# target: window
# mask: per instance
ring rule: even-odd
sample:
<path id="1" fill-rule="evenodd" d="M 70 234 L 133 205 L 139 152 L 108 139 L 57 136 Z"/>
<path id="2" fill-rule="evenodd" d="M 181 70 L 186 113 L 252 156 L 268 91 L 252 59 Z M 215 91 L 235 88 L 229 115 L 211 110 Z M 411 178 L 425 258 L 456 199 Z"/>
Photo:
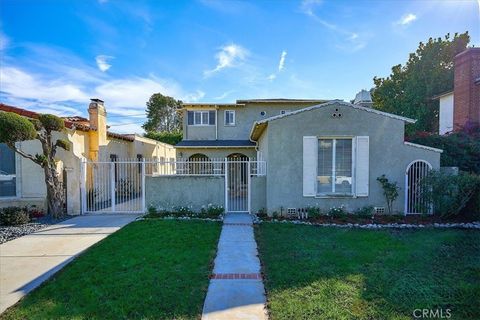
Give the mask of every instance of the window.
<path id="1" fill-rule="evenodd" d="M 230 110 L 226 110 L 225 113 L 225 125 L 227 126 L 231 126 L 235 125 L 235 111 Z"/>
<path id="2" fill-rule="evenodd" d="M 266 116 L 267 112 L 266 114 L 266 111 L 261 111 L 260 114 L 262 116 Z"/>
<path id="3" fill-rule="evenodd" d="M 202 126 L 211 125 L 215 125 L 215 111 L 213 110 L 205 110 L 201 111 L 188 111 L 187 114 L 187 124 L 189 125 Z"/>
<path id="4" fill-rule="evenodd" d="M 336 194 L 345 195 L 349 195 L 353 193 L 352 186 L 353 161 L 352 152 L 352 139 L 319 139 L 318 144 L 318 157 L 317 180 L 317 195 L 323 195 Z"/>
<path id="5" fill-rule="evenodd" d="M 0 198 L 5 197 L 13 197 L 17 196 L 16 191 L 16 174 L 15 155 L 14 151 L 9 148 L 6 144 L 0 144 Z"/>
<path id="6" fill-rule="evenodd" d="M 281 110 L 280 113 L 282 115 L 286 114 L 290 112 L 289 110 Z"/>

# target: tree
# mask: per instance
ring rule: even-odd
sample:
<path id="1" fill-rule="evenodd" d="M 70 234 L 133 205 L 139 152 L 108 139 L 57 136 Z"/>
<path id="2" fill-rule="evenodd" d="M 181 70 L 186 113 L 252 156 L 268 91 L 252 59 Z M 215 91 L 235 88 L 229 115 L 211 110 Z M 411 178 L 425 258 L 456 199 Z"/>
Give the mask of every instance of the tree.
<path id="1" fill-rule="evenodd" d="M 53 132 L 60 132 L 64 130 L 64 120 L 56 116 L 48 114 L 40 114 L 37 119 L 28 119 L 14 113 L 6 112 L 0 112 L 0 143 L 4 143 L 10 148 L 19 154 L 23 157 L 31 160 L 43 168 L 47 192 L 48 212 L 55 218 L 61 217 L 64 213 L 64 209 L 65 199 L 63 189 L 57 171 L 57 164 L 55 157 L 58 147 L 66 150 L 70 150 L 70 145 L 68 141 L 60 139 L 53 142 Z M 40 140 L 42 149 L 42 153 L 33 155 L 25 152 L 17 147 L 14 143 L 34 139 Z"/>
<path id="2" fill-rule="evenodd" d="M 182 102 L 171 97 L 163 95 L 159 93 L 155 93 L 150 98 L 148 102 L 146 103 L 147 107 L 146 111 L 147 115 L 147 120 L 142 126 L 147 132 L 154 131 L 161 131 L 172 132 L 182 130 L 182 117 L 178 110 L 182 107 Z"/>
<path id="3" fill-rule="evenodd" d="M 388 213 L 390 214 L 392 213 L 393 203 L 397 198 L 399 194 L 398 195 L 399 188 L 397 184 L 397 182 L 389 182 L 388 178 L 383 174 L 382 176 L 378 177 L 377 178 L 377 182 L 378 180 L 381 185 L 383 190 L 383 194 L 386 200 L 387 204 Z"/>
<path id="4" fill-rule="evenodd" d="M 448 33 L 444 39 L 440 38 L 435 39 L 430 38 L 427 43 L 420 42 L 416 51 L 410 54 L 408 61 L 404 66 L 400 64 L 392 67 L 392 73 L 386 78 L 374 77 L 373 106 L 376 109 L 416 119 L 417 123 L 413 125 L 407 126 L 407 133 L 411 134 L 417 131 L 436 131 L 438 122 L 438 102 L 431 99 L 436 95 L 453 89 L 454 66 L 453 62 L 455 55 L 465 50 L 470 40 L 468 32 L 461 34 L 456 33 L 452 39 Z"/>
<path id="5" fill-rule="evenodd" d="M 175 145 L 181 141 L 183 137 L 182 132 L 178 131 L 170 132 L 162 131 L 164 132 L 154 132 L 150 131 L 143 135 L 146 137 L 152 139 L 169 144 L 174 145 Z"/>

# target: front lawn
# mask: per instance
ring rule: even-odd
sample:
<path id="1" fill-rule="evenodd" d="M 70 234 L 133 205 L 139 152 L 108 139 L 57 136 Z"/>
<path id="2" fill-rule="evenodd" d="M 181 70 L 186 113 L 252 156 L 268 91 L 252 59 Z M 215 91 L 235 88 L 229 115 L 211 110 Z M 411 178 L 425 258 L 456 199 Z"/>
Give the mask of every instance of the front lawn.
<path id="1" fill-rule="evenodd" d="M 95 245 L 38 289 L 34 291 L 0 317 L 4 319 L 133 319 L 195 319 L 200 317 L 221 227 L 220 223 L 199 221 L 150 220 L 134 222 Z"/>
<path id="2" fill-rule="evenodd" d="M 451 319 L 480 319 L 480 232 L 475 230 L 433 229 L 409 230 L 372 230 L 333 228 L 272 223 L 262 223 L 255 231 L 264 272 L 269 311 L 272 319 L 412 319 L 415 309 L 441 309 L 444 318 L 450 308 Z"/>

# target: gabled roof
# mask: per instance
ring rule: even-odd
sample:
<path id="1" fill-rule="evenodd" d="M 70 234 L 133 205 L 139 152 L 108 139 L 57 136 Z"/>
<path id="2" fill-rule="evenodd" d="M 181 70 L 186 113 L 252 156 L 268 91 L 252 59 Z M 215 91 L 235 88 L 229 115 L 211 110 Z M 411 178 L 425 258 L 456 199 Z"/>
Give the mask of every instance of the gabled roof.
<path id="1" fill-rule="evenodd" d="M 244 148 L 249 147 L 254 147 L 257 145 L 253 142 L 248 140 L 183 140 L 176 144 L 174 148 L 215 148 L 236 147 L 240 147 Z"/>
<path id="2" fill-rule="evenodd" d="M 275 98 L 270 99 L 250 99 L 236 100 L 236 103 L 183 103 L 183 108 L 207 108 L 230 107 L 243 107 L 247 104 L 274 104 L 272 103 L 281 104 L 318 104 L 323 103 L 329 101 L 322 99 L 323 100 L 317 99 L 293 99 Z"/>
<path id="3" fill-rule="evenodd" d="M 91 131 L 96 131 L 96 129 L 91 128 L 89 124 L 83 124 L 76 121 L 81 121 L 88 120 L 84 118 L 80 117 L 65 117 L 61 119 L 63 119 L 66 128 L 74 130 L 78 130 L 86 132 Z M 9 112 L 15 113 L 22 116 L 33 119 L 37 119 L 40 114 L 29 110 L 0 103 L 0 111 Z M 134 141 L 134 138 L 125 135 L 107 131 L 107 136 L 118 139 L 129 141 Z"/>
<path id="4" fill-rule="evenodd" d="M 283 103 L 287 104 L 304 103 L 323 103 L 328 101 L 329 100 L 321 99 L 295 99 L 275 98 L 272 98 L 268 99 L 253 99 L 237 100 L 237 104 L 258 103 Z"/>
<path id="5" fill-rule="evenodd" d="M 251 130 L 250 135 L 250 140 L 256 140 L 261 133 L 270 121 L 273 121 L 301 113 L 333 105 L 340 105 L 349 107 L 377 114 L 391 118 L 409 123 L 415 123 L 416 120 L 409 118 L 385 112 L 381 111 L 371 108 L 361 106 L 348 103 L 342 100 L 332 100 L 327 102 L 297 110 L 287 113 L 271 117 L 255 122 Z"/>

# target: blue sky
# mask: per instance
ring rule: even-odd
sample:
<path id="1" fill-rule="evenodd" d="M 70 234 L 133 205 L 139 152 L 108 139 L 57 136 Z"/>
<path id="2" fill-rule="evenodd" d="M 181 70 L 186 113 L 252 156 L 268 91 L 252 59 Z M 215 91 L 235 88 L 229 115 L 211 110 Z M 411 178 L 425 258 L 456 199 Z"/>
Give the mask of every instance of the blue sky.
<path id="1" fill-rule="evenodd" d="M 159 92 L 189 102 L 233 102 L 237 99 L 254 98 L 313 98 L 350 100 L 362 88 L 371 89 L 373 76 L 388 76 L 393 65 L 405 62 L 421 41 L 451 33 L 469 31 L 472 45 L 480 46 L 480 0 L 464 1 L 314 1 L 217 1 L 211 0 L 189 1 L 45 0 L 41 1 L 1 0 L 0 5 L 0 100 L 4 102 L 37 111 L 66 115 L 85 115 L 90 97 L 105 99 L 111 130 L 121 132 L 139 132 L 144 119 L 145 102 L 152 93 Z"/>

